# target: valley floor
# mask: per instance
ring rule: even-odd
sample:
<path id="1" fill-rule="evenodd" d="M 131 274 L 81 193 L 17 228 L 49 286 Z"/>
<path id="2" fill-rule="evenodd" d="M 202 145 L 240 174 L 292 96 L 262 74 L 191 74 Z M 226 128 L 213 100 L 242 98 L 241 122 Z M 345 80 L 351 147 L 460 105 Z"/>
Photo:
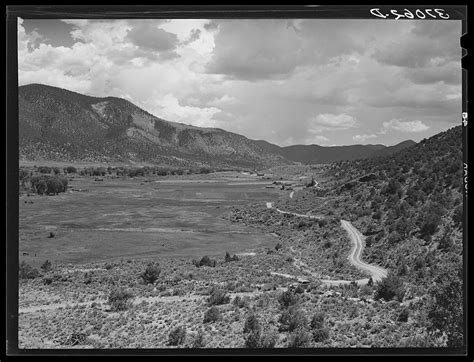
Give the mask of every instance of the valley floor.
<path id="1" fill-rule="evenodd" d="M 359 241 L 357 231 L 353 226 L 336 222 L 318 227 L 318 220 L 309 213 L 279 212 L 268 204 L 284 205 L 283 200 L 297 196 L 299 190 L 270 188 L 278 178 L 253 176 L 235 172 L 177 178 L 124 178 L 104 177 L 102 182 L 90 177 L 72 177 L 68 192 L 54 196 L 20 196 L 20 259 L 42 271 L 36 278 L 20 280 L 19 309 L 19 345 L 25 349 L 48 348 L 245 348 L 249 338 L 244 328 L 248 316 L 255 314 L 265 334 L 274 336 L 273 347 L 294 346 L 295 340 L 307 338 L 299 347 L 359 347 L 363 348 L 435 346 L 441 342 L 430 339 L 419 320 L 424 311 L 424 299 L 408 295 L 404 300 L 387 302 L 374 300 L 374 287 L 366 284 L 370 275 L 376 282 L 385 270 L 363 263 L 362 237 Z M 294 297 L 294 305 L 307 320 L 301 323 L 308 324 L 314 314 L 324 314 L 325 338 L 308 338 L 303 329 L 288 330 L 282 327 L 282 317 L 288 309 L 282 303 L 282 294 L 289 290 Z M 114 310 L 110 292 L 121 289 L 130 293 L 129 305 L 123 310 Z M 160 275 L 155 284 L 147 284 L 141 276 L 150 262 L 159 263 Z M 184 337 L 177 343 L 172 342 L 171 333 L 178 327 L 185 329 Z M 195 266 L 206 254 L 216 261 L 215 266 Z M 220 316 L 211 322 L 205 320 L 213 303 Z M 214 304 L 211 298 L 217 289 L 228 297 Z M 39 268 L 47 259 L 52 263 L 51 269 Z M 238 257 L 231 261 L 224 258 L 226 252 Z M 401 317 L 409 308 L 406 319 Z"/>

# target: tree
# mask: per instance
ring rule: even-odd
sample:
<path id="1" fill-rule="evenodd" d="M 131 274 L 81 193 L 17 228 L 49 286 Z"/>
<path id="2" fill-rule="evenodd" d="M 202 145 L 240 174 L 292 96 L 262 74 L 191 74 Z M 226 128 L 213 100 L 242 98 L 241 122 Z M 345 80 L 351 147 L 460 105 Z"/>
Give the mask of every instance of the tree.
<path id="1" fill-rule="evenodd" d="M 405 292 L 405 291 L 402 279 L 395 275 L 389 272 L 387 277 L 383 279 L 377 283 L 374 297 L 376 300 L 383 299 L 389 301 L 395 298 L 402 302 Z"/>
<path id="2" fill-rule="evenodd" d="M 159 264 L 153 263 L 149 263 L 146 268 L 144 272 L 140 275 L 143 280 L 148 284 L 154 284 L 155 282 L 158 278 L 161 272 L 161 270 L 159 266 Z"/>
<path id="3" fill-rule="evenodd" d="M 185 340 L 186 334 L 186 330 L 184 326 L 178 326 L 171 331 L 168 338 L 168 345 L 172 346 L 176 346 L 182 344 Z"/>
<path id="4" fill-rule="evenodd" d="M 448 347 L 462 347 L 464 344 L 464 324 L 463 301 L 463 276 L 462 267 L 459 266 L 452 269 L 448 273 L 440 275 L 435 286 L 429 291 L 432 299 L 429 309 L 428 317 L 429 321 L 429 329 L 433 334 L 438 335 L 446 334 Z"/>

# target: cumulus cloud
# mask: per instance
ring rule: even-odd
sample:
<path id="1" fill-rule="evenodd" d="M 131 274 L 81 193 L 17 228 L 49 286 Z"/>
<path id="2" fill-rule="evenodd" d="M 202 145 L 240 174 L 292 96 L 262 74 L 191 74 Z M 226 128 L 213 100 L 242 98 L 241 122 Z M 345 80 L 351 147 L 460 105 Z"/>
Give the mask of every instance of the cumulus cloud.
<path id="1" fill-rule="evenodd" d="M 311 138 L 312 141 L 309 142 L 314 143 L 324 143 L 329 142 L 329 139 L 327 137 L 320 135 L 319 135 Z"/>
<path id="2" fill-rule="evenodd" d="M 361 135 L 357 134 L 359 135 L 354 135 L 352 138 L 354 141 L 362 143 L 369 139 L 377 138 L 377 135 L 373 134 L 363 134 Z"/>
<path id="3" fill-rule="evenodd" d="M 25 31 L 24 22 L 20 18 L 18 30 L 19 84 L 43 83 L 95 96 L 128 96 L 132 102 L 161 118 L 201 126 L 215 126 L 256 139 L 265 139 L 276 144 L 323 143 L 330 139 L 340 144 L 351 144 L 355 139 L 371 139 L 372 130 L 382 128 L 377 137 L 379 143 L 391 143 L 404 140 L 404 132 L 394 132 L 401 124 L 391 121 L 383 128 L 380 120 L 396 120 L 400 122 L 421 122 L 426 128 L 412 125 L 411 129 L 421 129 L 412 136 L 426 137 L 454 125 L 461 108 L 459 21 L 440 22 L 314 19 L 155 19 L 151 20 L 137 19 L 102 20 L 70 19 L 61 21 L 68 26 L 46 28 L 48 21 L 32 24 Z M 54 28 L 67 33 L 49 42 L 43 36 L 54 34 Z M 428 46 L 418 45 L 427 42 Z"/>
<path id="4" fill-rule="evenodd" d="M 384 64 L 402 67 L 415 68 L 433 65 L 433 62 L 441 65 L 453 60 L 460 61 L 461 50 L 459 40 L 461 33 L 461 22 L 455 21 L 449 21 L 439 22 L 432 20 L 420 20 L 416 21 L 405 22 L 411 30 L 401 33 L 399 37 L 383 44 L 374 53 L 374 58 Z"/>
<path id="5" fill-rule="evenodd" d="M 159 52 L 163 51 L 164 52 L 173 50 L 177 47 L 178 41 L 177 35 L 166 31 L 160 28 L 155 23 L 145 20 L 136 25 L 128 32 L 127 37 L 134 45 Z"/>
<path id="6" fill-rule="evenodd" d="M 181 105 L 176 97 L 171 94 L 166 94 L 164 97 L 150 101 L 147 108 L 152 110 L 154 114 L 158 114 L 165 119 L 172 120 L 176 122 L 202 127 L 217 127 L 218 121 L 213 117 L 222 110 L 215 107 L 198 107 L 185 105 Z"/>
<path id="7" fill-rule="evenodd" d="M 413 133 L 422 132 L 427 130 L 431 128 L 419 120 L 409 121 L 403 121 L 396 119 L 392 119 L 389 121 L 383 122 L 383 126 L 381 132 L 381 133 L 385 133 L 389 130 L 395 130 L 401 132 Z"/>
<path id="8" fill-rule="evenodd" d="M 327 130 L 344 130 L 352 128 L 356 125 L 356 120 L 352 116 L 345 114 L 331 114 L 320 114 L 314 118 L 310 120 L 309 132 L 315 134 L 320 133 Z"/>

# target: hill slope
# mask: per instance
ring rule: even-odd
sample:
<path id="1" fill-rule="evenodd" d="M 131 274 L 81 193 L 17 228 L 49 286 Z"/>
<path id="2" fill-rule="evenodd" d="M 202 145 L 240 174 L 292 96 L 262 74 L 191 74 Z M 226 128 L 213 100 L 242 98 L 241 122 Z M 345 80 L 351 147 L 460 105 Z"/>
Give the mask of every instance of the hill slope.
<path id="1" fill-rule="evenodd" d="M 351 221 L 365 237 L 364 261 L 387 268 L 394 278 L 401 281 L 400 294 L 404 294 L 406 299 L 426 297 L 427 302 L 422 302 L 420 307 L 429 319 L 423 321 L 429 330 L 436 334 L 445 332 L 449 346 L 462 346 L 462 330 L 463 316 L 462 312 L 463 254 L 463 195 L 462 126 L 458 126 L 419 142 L 414 146 L 392 155 L 356 161 L 337 162 L 329 166 L 320 189 L 312 188 L 296 193 L 293 198 L 283 200 L 275 206 L 287 211 L 306 212 Z"/>
<path id="2" fill-rule="evenodd" d="M 200 128 L 163 120 L 148 113 L 126 100 L 114 97 L 96 98 L 54 87 L 37 84 L 32 84 L 19 87 L 19 128 L 20 158 L 32 160 L 40 159 L 63 160 L 112 161 L 132 161 L 175 162 L 189 160 L 206 164 L 256 166 L 286 162 L 282 157 L 265 151 L 256 143 L 241 135 L 214 128 Z"/>
<path id="3" fill-rule="evenodd" d="M 345 160 L 354 160 L 392 154 L 417 143 L 411 140 L 405 141 L 393 146 L 388 147 L 380 144 L 374 145 L 360 145 L 338 146 L 301 145 L 293 145 L 284 147 L 280 147 L 262 140 L 258 140 L 257 142 L 261 147 L 269 152 L 279 154 L 289 160 L 297 162 L 315 164 L 322 164 Z"/>

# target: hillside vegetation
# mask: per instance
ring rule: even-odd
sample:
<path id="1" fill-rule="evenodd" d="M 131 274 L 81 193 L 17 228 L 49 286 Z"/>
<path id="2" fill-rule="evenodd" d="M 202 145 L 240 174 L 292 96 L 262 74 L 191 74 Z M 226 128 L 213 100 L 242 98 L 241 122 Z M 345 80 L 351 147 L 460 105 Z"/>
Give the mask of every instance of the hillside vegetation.
<path id="1" fill-rule="evenodd" d="M 355 161 L 334 163 L 326 173 L 322 189 L 305 190 L 292 199 L 283 201 L 278 205 L 283 209 L 324 214 L 351 221 L 366 237 L 365 260 L 386 268 L 403 283 L 407 298 L 421 298 L 425 300 L 426 324 L 428 329 L 440 333 L 444 332 L 450 346 L 462 345 L 463 320 L 462 315 L 463 267 L 462 263 L 463 247 L 463 200 L 462 127 L 458 126 L 427 139 L 414 146 L 390 156 Z"/>

